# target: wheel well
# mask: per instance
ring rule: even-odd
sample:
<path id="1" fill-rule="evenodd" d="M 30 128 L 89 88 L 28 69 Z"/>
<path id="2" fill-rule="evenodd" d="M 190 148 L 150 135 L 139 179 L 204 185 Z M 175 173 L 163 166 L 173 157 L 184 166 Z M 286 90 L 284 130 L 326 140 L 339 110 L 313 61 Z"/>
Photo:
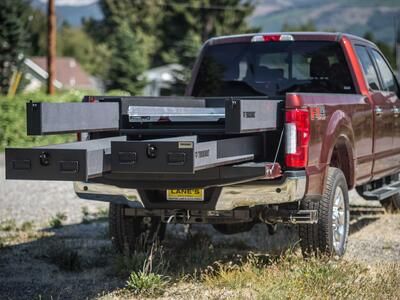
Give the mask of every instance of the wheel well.
<path id="1" fill-rule="evenodd" d="M 342 140 L 337 143 L 334 147 L 329 165 L 333 167 L 339 168 L 344 174 L 349 189 L 354 188 L 354 175 L 353 158 L 350 145 Z"/>

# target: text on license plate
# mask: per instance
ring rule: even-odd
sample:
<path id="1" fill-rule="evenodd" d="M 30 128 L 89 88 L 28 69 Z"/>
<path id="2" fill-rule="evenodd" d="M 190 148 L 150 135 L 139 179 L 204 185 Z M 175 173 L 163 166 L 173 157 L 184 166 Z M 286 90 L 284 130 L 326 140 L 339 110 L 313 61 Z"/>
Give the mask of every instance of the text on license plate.
<path id="1" fill-rule="evenodd" d="M 204 199 L 204 189 L 169 189 L 171 190 L 167 190 L 167 200 L 180 200 L 199 201 L 203 201 Z"/>

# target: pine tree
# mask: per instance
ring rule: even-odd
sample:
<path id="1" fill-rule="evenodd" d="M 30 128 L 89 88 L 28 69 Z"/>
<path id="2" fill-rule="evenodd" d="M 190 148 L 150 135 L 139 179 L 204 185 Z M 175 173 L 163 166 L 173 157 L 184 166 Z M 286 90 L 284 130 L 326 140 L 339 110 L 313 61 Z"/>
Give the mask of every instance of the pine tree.
<path id="1" fill-rule="evenodd" d="M 100 0 L 99 4 L 104 17 L 101 21 L 89 20 L 85 21 L 84 27 L 87 33 L 97 42 L 106 46 L 112 53 L 108 68 L 109 72 L 105 73 L 106 84 L 108 88 L 119 89 L 123 89 L 135 94 L 141 94 L 141 89 L 144 85 L 144 79 L 139 77 L 143 72 L 149 68 L 150 57 L 152 57 L 158 48 L 157 32 L 159 28 L 159 21 L 161 12 L 161 8 L 156 1 L 136 0 Z"/>
<path id="2" fill-rule="evenodd" d="M 109 80 L 106 85 L 110 89 L 121 89 L 129 92 L 134 95 L 136 94 L 140 94 L 145 84 L 145 80 L 141 76 L 148 66 L 148 56 L 144 55 L 145 51 L 144 34 L 138 29 L 135 31 L 131 30 L 127 22 L 123 22 L 117 26 L 111 38 L 110 47 L 112 51 L 108 76 Z"/>
<path id="3" fill-rule="evenodd" d="M 239 34 L 259 31 L 259 28 L 253 28 L 248 25 L 247 19 L 254 10 L 254 1 L 232 0 L 174 0 L 174 1 L 164 1 L 164 16 L 160 27 L 163 29 L 160 36 L 162 52 L 155 56 L 154 64 L 171 63 L 178 63 L 190 69 L 194 62 L 201 45 L 204 41 L 212 37 L 231 34 Z M 187 69 L 186 74 L 189 73 Z"/>
<path id="4" fill-rule="evenodd" d="M 24 58 L 24 52 L 26 51 L 27 47 L 28 34 L 27 29 L 29 5 L 27 1 L 23 0 L 2 0 L 0 3 L 0 94 L 6 94 L 8 90 L 13 72 L 18 68 L 19 68 Z"/>

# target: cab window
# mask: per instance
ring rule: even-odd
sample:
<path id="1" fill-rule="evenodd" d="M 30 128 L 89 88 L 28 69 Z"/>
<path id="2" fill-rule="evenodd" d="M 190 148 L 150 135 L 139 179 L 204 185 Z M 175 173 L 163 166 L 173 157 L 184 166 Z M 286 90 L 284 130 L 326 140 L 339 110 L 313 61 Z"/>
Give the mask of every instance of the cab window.
<path id="1" fill-rule="evenodd" d="M 399 89 L 397 83 L 397 81 L 393 73 L 385 60 L 379 52 L 374 49 L 372 49 L 372 53 L 378 69 L 382 78 L 383 90 L 392 92 L 398 95 L 399 93 Z"/>
<path id="2" fill-rule="evenodd" d="M 362 66 L 362 67 L 366 81 L 367 80 L 369 87 L 373 90 L 379 90 L 381 89 L 377 73 L 374 66 L 370 56 L 369 55 L 366 47 L 357 45 L 355 47 L 357 55 Z"/>

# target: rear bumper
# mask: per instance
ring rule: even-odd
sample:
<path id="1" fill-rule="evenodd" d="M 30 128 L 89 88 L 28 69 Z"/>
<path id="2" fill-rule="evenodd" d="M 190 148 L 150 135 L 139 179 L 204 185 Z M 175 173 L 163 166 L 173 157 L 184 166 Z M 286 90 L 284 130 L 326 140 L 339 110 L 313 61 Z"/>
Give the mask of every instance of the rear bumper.
<path id="1" fill-rule="evenodd" d="M 306 176 L 304 171 L 297 171 L 293 172 L 286 172 L 282 178 L 278 180 L 263 180 L 221 187 L 221 191 L 215 204 L 214 210 L 232 210 L 238 207 L 251 207 L 261 205 L 276 204 L 299 201 L 304 197 L 306 189 Z M 146 208 L 143 200 L 138 190 L 134 189 L 122 188 L 111 185 L 95 183 L 78 182 L 74 182 L 74 188 L 77 195 L 81 198 L 85 199 L 110 202 L 127 205 L 133 208 Z"/>

